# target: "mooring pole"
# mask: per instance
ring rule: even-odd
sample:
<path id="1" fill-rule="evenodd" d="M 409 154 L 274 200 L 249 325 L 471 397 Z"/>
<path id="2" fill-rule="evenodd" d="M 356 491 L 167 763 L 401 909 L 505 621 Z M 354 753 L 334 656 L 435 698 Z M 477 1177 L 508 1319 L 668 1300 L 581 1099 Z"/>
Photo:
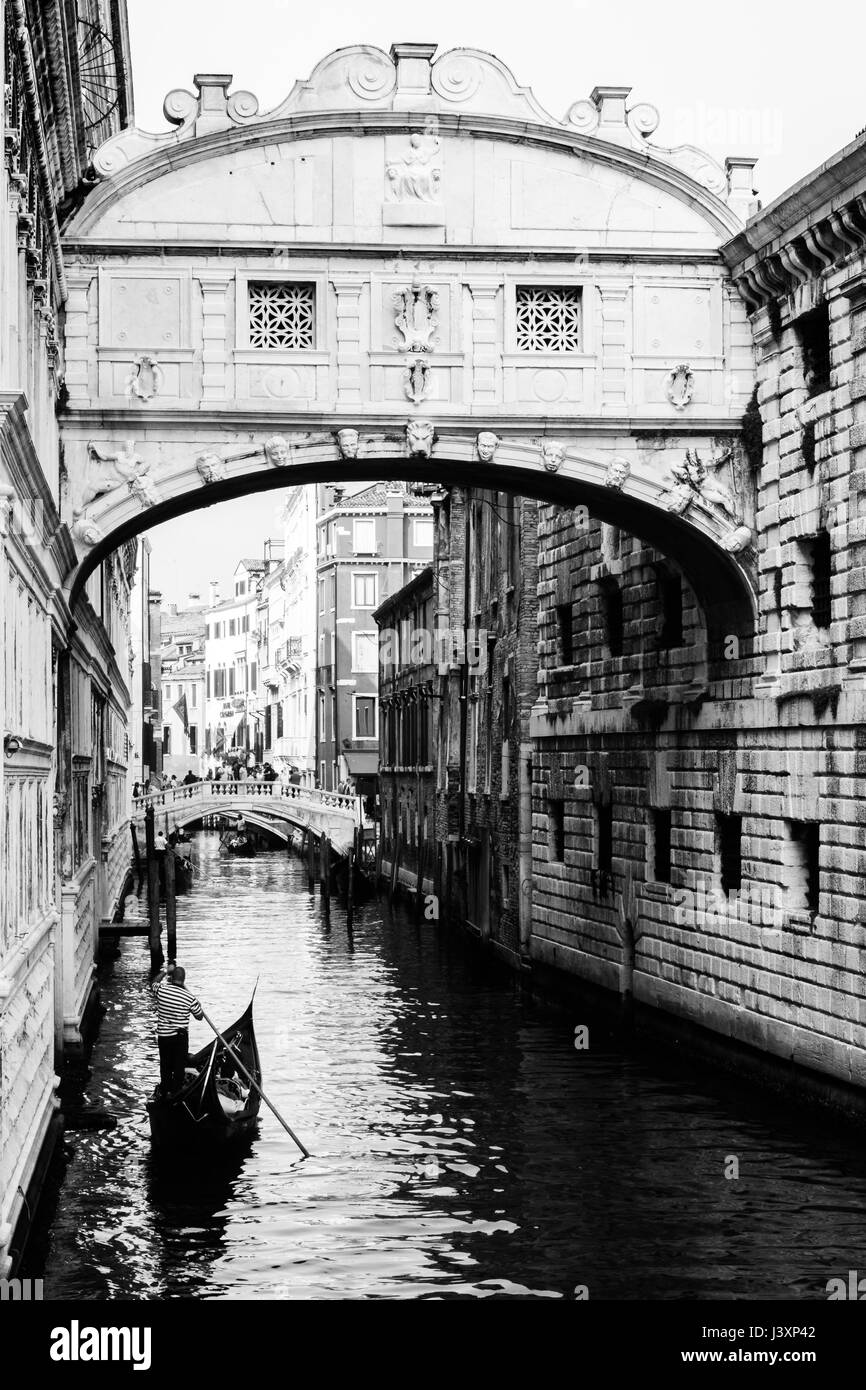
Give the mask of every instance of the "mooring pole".
<path id="1" fill-rule="evenodd" d="M 167 949 L 169 960 L 176 961 L 177 957 L 176 940 L 176 886 L 175 877 L 176 867 L 174 850 L 169 845 L 164 854 L 166 906 Z"/>
<path id="2" fill-rule="evenodd" d="M 141 888 L 143 879 L 141 860 L 135 824 L 131 823 L 130 826 L 138 889 L 139 893 Z"/>
<path id="3" fill-rule="evenodd" d="M 393 861 L 391 865 L 389 892 L 389 902 L 393 904 L 399 879 L 399 871 L 400 855 L 402 851 L 402 835 L 399 831 L 393 843 Z"/>
<path id="4" fill-rule="evenodd" d="M 307 828 L 306 833 L 306 846 L 307 868 L 308 888 L 310 892 L 314 891 L 316 875 L 315 870 L 315 848 L 313 834 L 311 829 Z"/>
<path id="5" fill-rule="evenodd" d="M 427 847 L 425 839 L 418 848 L 418 861 L 416 891 L 415 909 L 416 917 L 420 918 L 424 904 L 424 891 L 423 884 L 427 855 L 426 853 Z"/>
<path id="6" fill-rule="evenodd" d="M 148 906 L 149 944 L 152 968 L 158 969 L 164 961 L 160 937 L 160 920 L 159 911 L 160 905 L 159 868 L 155 846 L 155 813 L 152 805 L 147 808 L 145 815 L 145 827 L 148 887 Z"/>
<path id="7" fill-rule="evenodd" d="M 359 830 L 356 826 L 353 833 L 353 843 L 349 852 L 348 865 L 347 904 L 347 929 L 350 934 L 353 928 L 355 876 L 355 868 L 358 850 L 358 842 Z"/>
<path id="8" fill-rule="evenodd" d="M 326 918 L 330 917 L 330 904 L 331 892 L 330 869 L 331 848 L 329 839 L 323 834 L 320 838 L 320 872 L 322 900 Z"/>

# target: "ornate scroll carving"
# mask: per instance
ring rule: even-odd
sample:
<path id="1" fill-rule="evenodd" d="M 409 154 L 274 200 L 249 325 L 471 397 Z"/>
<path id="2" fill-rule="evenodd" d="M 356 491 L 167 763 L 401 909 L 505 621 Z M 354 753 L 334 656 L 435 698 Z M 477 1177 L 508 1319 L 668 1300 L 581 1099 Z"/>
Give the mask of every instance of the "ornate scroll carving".
<path id="1" fill-rule="evenodd" d="M 439 319 L 439 296 L 430 286 L 422 286 L 416 277 L 410 287 L 394 294 L 395 318 L 396 327 L 401 337 L 394 340 L 397 347 L 412 353 L 428 351 L 438 340 L 434 335 Z"/>
<path id="2" fill-rule="evenodd" d="M 156 357 L 147 353 L 135 355 L 131 370 L 125 381 L 124 393 L 130 402 L 136 399 L 147 401 L 158 395 L 162 386 L 164 375 Z"/>
<path id="3" fill-rule="evenodd" d="M 668 374 L 665 380 L 665 393 L 668 400 L 677 410 L 683 410 L 689 405 L 692 399 L 694 388 L 694 379 L 693 374 L 688 364 L 678 364 Z"/>

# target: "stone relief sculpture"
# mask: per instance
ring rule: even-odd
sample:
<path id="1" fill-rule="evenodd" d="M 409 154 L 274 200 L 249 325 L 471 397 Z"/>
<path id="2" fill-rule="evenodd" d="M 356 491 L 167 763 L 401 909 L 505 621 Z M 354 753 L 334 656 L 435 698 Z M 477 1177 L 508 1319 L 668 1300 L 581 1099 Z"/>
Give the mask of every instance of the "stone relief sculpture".
<path id="1" fill-rule="evenodd" d="M 0 536 L 8 535 L 14 507 L 15 491 L 10 484 L 0 483 Z"/>
<path id="2" fill-rule="evenodd" d="M 719 470 L 731 461 L 733 450 L 706 465 L 696 450 L 692 452 L 687 450 L 683 460 L 670 466 L 671 482 L 665 490 L 667 497 L 666 503 L 667 509 L 678 514 L 683 514 L 693 502 L 699 502 L 708 507 L 722 512 L 726 519 L 738 526 L 742 525 L 743 516 L 730 490 L 717 476 Z"/>
<path id="3" fill-rule="evenodd" d="M 264 452 L 267 462 L 274 467 L 284 467 L 290 464 L 290 449 L 287 441 L 283 436 L 275 435 L 266 440 L 264 447 Z"/>
<path id="4" fill-rule="evenodd" d="M 72 537 L 83 545 L 89 548 L 93 547 L 104 539 L 103 533 L 93 518 L 85 513 L 78 517 L 72 527 Z"/>
<path id="5" fill-rule="evenodd" d="M 145 474 L 129 480 L 128 485 L 130 494 L 136 498 L 143 509 L 159 504 L 162 499 L 150 477 Z"/>
<path id="6" fill-rule="evenodd" d="M 620 457 L 615 457 L 608 466 L 605 478 L 605 486 L 618 491 L 622 490 L 631 472 L 631 465 L 627 459 Z"/>
<path id="7" fill-rule="evenodd" d="M 357 429 L 347 427 L 337 431 L 336 440 L 341 456 L 345 459 L 355 460 L 358 456 L 360 447 L 360 435 Z"/>
<path id="8" fill-rule="evenodd" d="M 441 142 L 438 136 L 414 132 L 409 138 L 409 146 L 405 155 L 392 161 L 387 168 L 389 201 L 397 202 L 410 201 L 435 202 L 438 197 L 441 179 L 441 170 L 434 162 L 440 153 Z"/>
<path id="9" fill-rule="evenodd" d="M 164 375 L 156 357 L 150 354 L 137 354 L 133 359 L 133 364 L 125 383 L 124 392 L 127 399 L 131 402 L 136 399 L 147 401 L 158 395 L 162 386 Z"/>
<path id="10" fill-rule="evenodd" d="M 493 458 L 500 442 L 499 438 L 493 431 L 481 431 L 477 436 L 476 443 L 476 447 L 479 458 L 483 462 L 492 462 Z"/>
<path id="11" fill-rule="evenodd" d="M 564 450 L 562 445 L 553 441 L 543 440 L 541 444 L 542 459 L 545 470 L 553 472 L 558 471 L 562 464 L 564 456 Z"/>
<path id="12" fill-rule="evenodd" d="M 432 390 L 432 371 L 428 362 L 419 358 L 409 360 L 403 374 L 403 380 L 404 390 L 407 398 L 415 404 L 419 404 L 424 400 L 428 398 Z"/>
<path id="13" fill-rule="evenodd" d="M 203 483 L 208 484 L 224 480 L 227 476 L 227 463 L 214 453 L 205 453 L 198 456 L 196 460 L 196 467 L 202 479 Z"/>
<path id="14" fill-rule="evenodd" d="M 395 345 L 403 350 L 414 353 L 428 351 L 438 339 L 433 336 L 438 325 L 439 313 L 439 295 L 430 287 L 421 285 L 416 278 L 410 287 L 394 294 L 393 301 L 395 308 L 395 323 L 402 340 L 395 338 Z"/>
<path id="15" fill-rule="evenodd" d="M 125 482 L 129 483 L 148 474 L 150 465 L 136 451 L 133 440 L 127 440 L 123 448 L 111 453 L 91 442 L 87 446 L 87 459 L 84 482 L 78 504 L 74 511 L 76 517 L 81 515 L 89 504 L 120 486 Z"/>
<path id="16" fill-rule="evenodd" d="M 694 379 L 693 374 L 688 364 L 678 364 L 668 374 L 665 380 L 665 393 L 668 400 L 677 410 L 683 410 L 689 405 L 692 399 L 694 388 Z"/>
<path id="17" fill-rule="evenodd" d="M 434 436 L 434 427 L 431 421 L 412 420 L 407 423 L 406 430 L 407 450 L 410 457 L 419 457 L 430 458 Z"/>
<path id="18" fill-rule="evenodd" d="M 736 554 L 740 553 L 752 543 L 752 532 L 748 526 L 742 525 L 735 528 L 722 538 L 720 544 L 726 551 Z"/>

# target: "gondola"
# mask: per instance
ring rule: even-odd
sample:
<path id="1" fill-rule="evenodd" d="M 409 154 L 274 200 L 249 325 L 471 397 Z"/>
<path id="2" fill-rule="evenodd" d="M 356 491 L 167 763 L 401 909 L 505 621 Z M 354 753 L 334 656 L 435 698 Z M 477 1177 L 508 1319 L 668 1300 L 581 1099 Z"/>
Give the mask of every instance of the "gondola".
<path id="1" fill-rule="evenodd" d="M 192 861 L 192 842 L 183 830 L 176 832 L 176 837 L 172 846 L 175 854 L 175 884 L 177 893 L 186 893 L 192 885 L 195 872 Z"/>
<path id="2" fill-rule="evenodd" d="M 188 1059 L 185 1085 L 173 1096 L 166 1100 L 157 1085 L 147 1106 L 153 1142 L 156 1146 L 198 1150 L 220 1148 L 251 1134 L 260 1108 L 260 1094 L 238 1070 L 233 1060 L 215 1037 L 213 1041 Z M 253 1003 L 252 999 L 246 1010 L 222 1035 L 260 1087 L 262 1081 L 260 1060 L 253 1025 Z"/>
<path id="3" fill-rule="evenodd" d="M 256 848 L 250 836 L 246 832 L 228 831 L 221 837 L 220 846 L 221 851 L 237 856 L 250 858 L 256 856 Z"/>

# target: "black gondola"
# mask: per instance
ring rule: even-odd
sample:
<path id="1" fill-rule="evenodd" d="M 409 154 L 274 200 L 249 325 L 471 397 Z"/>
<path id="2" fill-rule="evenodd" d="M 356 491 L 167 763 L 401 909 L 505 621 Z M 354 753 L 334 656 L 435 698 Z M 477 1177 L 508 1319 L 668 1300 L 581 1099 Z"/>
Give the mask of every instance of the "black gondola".
<path id="1" fill-rule="evenodd" d="M 147 1105 L 152 1137 L 156 1145 L 183 1148 L 220 1147 L 250 1134 L 254 1127 L 260 1107 L 260 1093 L 238 1070 L 232 1058 L 215 1037 L 213 1041 L 188 1059 L 185 1085 L 172 1098 L 164 1098 L 158 1085 Z M 261 1083 L 261 1067 L 253 1023 L 253 1000 L 244 1012 L 222 1035 L 260 1087 Z"/>

